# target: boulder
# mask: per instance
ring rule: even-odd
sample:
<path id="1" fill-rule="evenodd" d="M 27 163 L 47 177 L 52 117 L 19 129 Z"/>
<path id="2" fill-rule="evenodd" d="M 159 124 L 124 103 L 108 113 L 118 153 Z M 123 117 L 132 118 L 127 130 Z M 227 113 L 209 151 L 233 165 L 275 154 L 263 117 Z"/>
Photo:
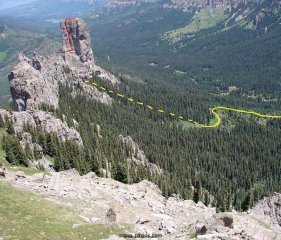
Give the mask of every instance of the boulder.
<path id="1" fill-rule="evenodd" d="M 205 224 L 198 222 L 198 224 L 197 222 L 195 226 L 196 234 L 204 235 L 207 231 L 207 229 L 205 225 Z"/>
<path id="2" fill-rule="evenodd" d="M 231 214 L 225 213 L 219 213 L 214 216 L 214 217 L 216 220 L 217 224 L 221 225 L 222 226 L 230 228 L 233 227 L 233 216 Z"/>
<path id="3" fill-rule="evenodd" d="M 48 160 L 45 158 L 43 158 L 39 160 L 34 162 L 34 163 L 31 164 L 36 167 L 38 169 L 44 170 L 50 172 L 55 172 L 53 164 Z"/>
<path id="4" fill-rule="evenodd" d="M 232 214 L 228 213 L 218 213 L 214 215 L 207 221 L 206 227 L 208 231 L 208 232 L 217 231 L 221 232 L 221 230 L 223 227 L 225 231 L 226 229 L 224 228 L 232 228 L 233 226 L 233 222 L 234 222 Z"/>

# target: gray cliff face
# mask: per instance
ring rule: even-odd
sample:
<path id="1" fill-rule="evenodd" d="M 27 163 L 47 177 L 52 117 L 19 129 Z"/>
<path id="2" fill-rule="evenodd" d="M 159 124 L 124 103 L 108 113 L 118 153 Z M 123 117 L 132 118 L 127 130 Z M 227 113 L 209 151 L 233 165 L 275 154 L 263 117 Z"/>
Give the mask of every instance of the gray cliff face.
<path id="1" fill-rule="evenodd" d="M 39 104 L 45 103 L 54 106 L 56 109 L 58 106 L 58 84 L 51 75 L 46 73 L 50 70 L 46 68 L 47 64 L 47 60 L 46 59 L 35 54 L 33 60 L 29 59 L 20 53 L 19 56 L 19 64 L 13 68 L 13 72 L 9 76 L 10 87 L 13 100 L 16 111 L 35 110 Z"/>
<path id="2" fill-rule="evenodd" d="M 121 135 L 119 135 L 119 141 L 120 141 L 128 147 L 131 151 L 130 155 L 127 160 L 129 162 L 133 162 L 137 165 L 139 166 L 140 165 L 145 166 L 151 173 L 160 175 L 163 174 L 163 170 L 156 164 L 149 162 L 149 161 L 144 152 L 139 148 L 138 144 L 134 142 L 132 138 L 130 136 L 124 137 Z"/>
<path id="3" fill-rule="evenodd" d="M 4 117 L 6 116 L 13 122 L 13 126 L 16 133 L 20 133 L 24 132 L 24 126 L 27 124 L 33 127 L 37 127 L 41 128 L 44 132 L 51 133 L 55 133 L 62 141 L 69 140 L 73 141 L 83 147 L 83 142 L 81 137 L 79 133 L 73 128 L 69 128 L 67 124 L 59 119 L 55 117 L 50 113 L 42 111 L 30 111 L 12 112 L 12 113 L 5 110 L 0 110 L 0 117 Z"/>
<path id="4" fill-rule="evenodd" d="M 16 111 L 36 110 L 43 103 L 58 108 L 59 98 L 58 89 L 59 83 L 68 84 L 73 87 L 74 94 L 78 91 L 77 86 L 81 87 L 86 95 L 92 99 L 110 105 L 113 101 L 107 93 L 98 91 L 98 89 L 83 83 L 83 79 L 90 79 L 93 73 L 98 72 L 99 77 L 114 84 L 119 82 L 115 76 L 94 64 L 94 58 L 91 46 L 91 37 L 84 21 L 78 18 L 66 19 L 61 22 L 61 26 L 63 42 L 62 50 L 58 50 L 56 53 L 49 57 L 40 56 L 35 52 L 31 60 L 20 53 L 19 56 L 19 63 L 14 68 L 12 72 L 9 76 L 10 87 L 14 104 Z"/>

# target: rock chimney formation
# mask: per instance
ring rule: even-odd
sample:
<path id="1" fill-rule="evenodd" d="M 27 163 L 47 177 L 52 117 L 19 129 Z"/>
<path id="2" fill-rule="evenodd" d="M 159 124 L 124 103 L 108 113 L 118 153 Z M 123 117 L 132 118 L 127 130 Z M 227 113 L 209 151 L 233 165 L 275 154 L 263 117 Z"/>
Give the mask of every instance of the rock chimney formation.
<path id="1" fill-rule="evenodd" d="M 95 66 L 93 51 L 91 47 L 91 36 L 84 21 L 78 18 L 68 18 L 61 21 L 61 29 L 63 41 L 62 48 L 58 51 L 49 57 L 40 56 L 36 53 L 33 54 L 32 58 L 28 58 L 21 53 L 19 55 L 19 63 L 14 68 L 9 77 L 10 86 L 12 97 L 16 111 L 22 111 L 37 110 L 40 105 L 45 104 L 57 108 L 59 107 L 59 83 L 67 84 L 73 87 L 73 92 L 82 87 L 85 94 L 89 97 L 105 104 L 111 104 L 112 100 L 106 92 L 101 92 L 97 89 L 83 83 L 83 79 L 91 79 L 93 74 L 97 73 L 100 78 L 115 84 L 119 82 L 115 76 L 96 65 Z"/>
<path id="2" fill-rule="evenodd" d="M 80 68 L 82 70 L 84 65 L 86 71 L 92 70 L 94 66 L 94 57 L 93 52 L 91 46 L 91 36 L 84 21 L 79 18 L 68 18 L 61 21 L 61 26 L 63 41 L 63 50 L 64 58 L 67 64 L 76 68 Z"/>

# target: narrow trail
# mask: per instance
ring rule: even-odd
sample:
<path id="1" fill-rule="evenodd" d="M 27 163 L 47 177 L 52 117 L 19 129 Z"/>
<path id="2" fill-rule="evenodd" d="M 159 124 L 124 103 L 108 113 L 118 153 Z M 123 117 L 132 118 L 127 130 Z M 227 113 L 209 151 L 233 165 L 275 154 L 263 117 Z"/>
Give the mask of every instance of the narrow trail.
<path id="1" fill-rule="evenodd" d="M 281 115 L 272 115 L 264 114 L 249 110 L 246 110 L 233 108 L 221 106 L 218 106 L 211 108 L 211 112 L 214 116 L 216 121 L 214 124 L 210 125 L 201 124 L 194 120 L 190 118 L 184 118 L 182 115 L 171 112 L 168 112 L 163 109 L 154 108 L 152 105 L 145 104 L 144 102 L 140 101 L 138 101 L 130 97 L 126 97 L 124 94 L 118 93 L 112 90 L 107 89 L 103 86 L 101 86 L 95 82 L 94 82 L 90 80 L 84 80 L 84 83 L 89 84 L 96 88 L 105 92 L 106 92 L 111 95 L 115 95 L 120 98 L 126 99 L 129 102 L 134 103 L 138 105 L 146 107 L 147 109 L 151 111 L 155 111 L 161 114 L 167 113 L 170 117 L 175 118 L 176 118 L 183 121 L 187 121 L 203 128 L 216 128 L 221 125 L 222 122 L 221 117 L 218 112 L 219 111 L 230 111 L 249 115 L 253 115 L 257 117 L 271 119 L 281 119 Z"/>

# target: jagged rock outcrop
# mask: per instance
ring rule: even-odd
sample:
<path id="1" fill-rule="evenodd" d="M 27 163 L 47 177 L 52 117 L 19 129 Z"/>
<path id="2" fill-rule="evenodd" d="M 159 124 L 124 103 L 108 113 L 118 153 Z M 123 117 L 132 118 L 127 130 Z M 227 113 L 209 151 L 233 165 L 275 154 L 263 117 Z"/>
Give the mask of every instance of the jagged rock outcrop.
<path id="1" fill-rule="evenodd" d="M 42 103 L 58 108 L 59 102 L 59 83 L 68 84 L 73 87 L 74 95 L 78 88 L 82 88 L 86 95 L 97 101 L 107 104 L 111 104 L 112 100 L 107 93 L 98 91 L 98 89 L 83 83 L 83 80 L 92 78 L 92 74 L 96 74 L 101 78 L 114 84 L 118 83 L 118 79 L 113 75 L 100 67 L 94 64 L 94 58 L 91 46 L 91 37 L 84 21 L 78 18 L 67 19 L 61 22 L 61 26 L 63 41 L 62 50 L 59 50 L 51 56 L 47 57 L 41 56 L 36 53 L 34 53 L 31 59 L 28 58 L 21 53 L 19 55 L 19 64 L 15 66 L 9 77 L 11 92 L 16 111 L 36 110 Z"/>
<path id="2" fill-rule="evenodd" d="M 49 175 L 42 173 L 35 174 L 31 176 L 26 176 L 21 172 L 14 172 L 1 166 L 0 170 L 8 181 L 14 186 L 30 191 L 43 194 L 46 198 L 51 200 L 60 204 L 71 206 L 85 222 L 94 224 L 109 223 L 114 219 L 119 226 L 130 226 L 131 231 L 126 234 L 140 233 L 138 234 L 162 234 L 164 239 L 190 239 L 195 236 L 197 231 L 197 239 L 206 239 L 213 240 L 217 239 L 254 240 L 280 240 L 281 232 L 272 225 L 265 223 L 261 217 L 250 214 L 233 212 L 231 213 L 221 213 L 217 214 L 215 208 L 206 207 L 200 201 L 197 205 L 191 200 L 183 200 L 176 195 L 166 199 L 162 196 L 159 188 L 154 184 L 146 180 L 136 184 L 127 185 L 108 178 L 98 178 L 95 173 L 89 173 L 84 176 L 80 176 L 78 172 L 73 169 L 62 172 L 54 172 Z"/>
<path id="3" fill-rule="evenodd" d="M 272 196 L 264 198 L 264 199 L 260 201 L 254 206 L 253 210 L 250 211 L 252 215 L 261 218 L 266 222 L 271 225 L 273 225 L 281 231 L 281 194 L 279 193 L 274 193 Z"/>
<path id="4" fill-rule="evenodd" d="M 69 140 L 74 141 L 81 146 L 83 145 L 82 139 L 79 133 L 73 128 L 69 128 L 66 123 L 63 122 L 59 119 L 55 117 L 50 113 L 42 111 L 31 111 L 13 112 L 11 113 L 5 110 L 0 110 L 0 116 L 4 117 L 6 116 L 12 121 L 15 132 L 24 132 L 24 125 L 28 124 L 33 127 L 40 127 L 44 131 L 50 133 L 56 133 L 60 139 L 64 141 Z M 27 139 L 26 141 L 30 141 L 27 136 L 26 135 Z"/>
<path id="5" fill-rule="evenodd" d="M 61 25 L 63 40 L 63 50 L 65 54 L 66 63 L 71 66 L 73 65 L 71 61 L 71 57 L 74 55 L 68 53 L 75 53 L 78 59 L 77 60 L 82 63 L 87 63 L 91 67 L 94 63 L 94 58 L 93 51 L 91 47 L 91 36 L 84 21 L 78 18 L 69 18 L 62 21 L 61 20 Z"/>
<path id="6" fill-rule="evenodd" d="M 163 170 L 157 165 L 153 163 L 149 162 L 149 161 L 144 152 L 139 148 L 138 144 L 134 142 L 132 138 L 129 136 L 125 137 L 121 135 L 119 135 L 119 141 L 120 141 L 124 144 L 131 150 L 130 155 L 127 160 L 130 162 L 131 161 L 132 161 L 138 165 L 142 165 L 146 167 L 150 170 L 150 172 L 156 174 L 154 173 L 161 175 L 163 172 Z"/>
<path id="7" fill-rule="evenodd" d="M 43 103 L 54 106 L 56 109 L 58 106 L 58 83 L 55 79 L 50 73 L 54 69 L 50 69 L 51 64 L 48 64 L 46 59 L 35 54 L 33 59 L 26 58 L 21 52 L 18 58 L 20 63 L 14 67 L 13 72 L 9 76 L 10 87 L 13 100 L 16 111 L 20 111 L 33 110 L 37 108 L 37 106 Z"/>

